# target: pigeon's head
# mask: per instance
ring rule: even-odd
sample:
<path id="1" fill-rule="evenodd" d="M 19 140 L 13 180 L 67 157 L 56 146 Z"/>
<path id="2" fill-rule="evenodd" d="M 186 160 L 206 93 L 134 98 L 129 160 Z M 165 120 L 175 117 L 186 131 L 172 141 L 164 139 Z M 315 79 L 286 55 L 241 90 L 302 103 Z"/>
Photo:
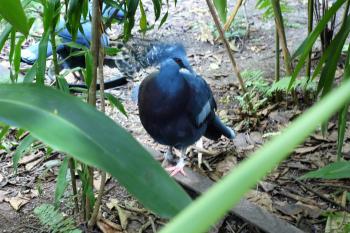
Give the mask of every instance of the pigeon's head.
<path id="1" fill-rule="evenodd" d="M 188 60 L 185 49 L 182 44 L 157 44 L 159 45 L 154 45 L 151 50 L 147 53 L 147 59 L 150 65 L 157 65 L 164 62 L 165 61 L 170 58 L 174 60 L 181 68 L 185 68 L 191 72 L 193 72 L 192 68 Z"/>

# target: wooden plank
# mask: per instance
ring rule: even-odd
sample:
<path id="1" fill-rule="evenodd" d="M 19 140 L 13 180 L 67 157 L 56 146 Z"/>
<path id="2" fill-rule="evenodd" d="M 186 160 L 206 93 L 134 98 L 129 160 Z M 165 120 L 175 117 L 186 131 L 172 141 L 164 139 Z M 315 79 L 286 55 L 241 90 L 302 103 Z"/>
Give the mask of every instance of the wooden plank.
<path id="1" fill-rule="evenodd" d="M 264 231 L 270 233 L 303 233 L 303 231 L 299 229 L 287 222 L 270 213 L 264 209 L 258 206 L 243 198 L 242 198 L 240 202 L 233 208 L 229 212 L 233 214 Z M 202 194 L 215 183 L 207 177 L 203 176 L 198 173 L 193 171 L 189 168 L 185 167 L 186 177 L 181 174 L 174 176 L 175 180 L 186 188 L 198 194 L 198 195 Z M 160 153 L 146 146 L 146 149 L 158 160 L 162 157 Z"/>
<path id="2" fill-rule="evenodd" d="M 231 213 L 239 217 L 245 221 L 253 225 L 266 232 L 273 233 L 303 233 L 303 231 L 299 229 L 287 222 L 270 213 L 264 209 L 258 206 L 243 198 L 236 206 L 230 210 L 230 214 Z M 185 170 L 187 177 L 179 174 L 174 177 L 179 183 L 189 189 L 194 191 L 199 194 L 203 193 L 215 183 L 208 178 L 197 173 L 186 167 Z"/>

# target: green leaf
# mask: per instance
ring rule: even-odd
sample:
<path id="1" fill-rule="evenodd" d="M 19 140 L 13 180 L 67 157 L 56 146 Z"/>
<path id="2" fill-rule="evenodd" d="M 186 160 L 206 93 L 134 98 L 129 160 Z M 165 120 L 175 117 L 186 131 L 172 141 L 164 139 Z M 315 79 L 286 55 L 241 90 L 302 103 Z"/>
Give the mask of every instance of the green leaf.
<path id="1" fill-rule="evenodd" d="M 47 52 L 47 48 L 49 39 L 50 31 L 45 31 L 43 34 L 41 39 L 39 43 L 39 55 L 37 61 L 35 62 L 36 64 L 37 69 L 36 70 L 36 83 L 40 85 L 44 85 L 45 76 L 46 68 L 46 62 L 47 58 L 46 56 Z"/>
<path id="2" fill-rule="evenodd" d="M 124 40 L 128 40 L 131 34 L 131 31 L 134 26 L 135 22 L 135 15 L 139 2 L 139 0 L 129 0 L 127 1 L 126 2 L 127 10 L 126 14 L 126 18 L 124 21 Z"/>
<path id="3" fill-rule="evenodd" d="M 117 55 L 120 51 L 120 49 L 116 48 L 109 47 L 105 47 L 104 49 L 104 53 L 105 51 L 106 55 L 113 56 Z"/>
<path id="4" fill-rule="evenodd" d="M 168 15 L 168 11 L 167 11 L 162 18 L 159 26 L 158 29 L 161 28 L 162 25 L 166 22 Z"/>
<path id="5" fill-rule="evenodd" d="M 55 150 L 64 152 L 87 164 L 101 169 L 113 175 L 132 194 L 144 205 L 163 217 L 172 217 L 190 203 L 190 199 L 180 186 L 176 183 L 139 143 L 124 129 L 102 113 L 77 98 L 61 92 L 52 88 L 36 85 L 0 84 L 0 121 L 12 125 L 29 130 L 33 136 L 47 144 Z"/>
<path id="6" fill-rule="evenodd" d="M 70 157 L 66 156 L 63 161 L 60 167 L 57 178 L 55 194 L 55 207 L 57 208 L 59 207 L 59 203 L 63 195 L 68 184 L 67 175 L 69 158 Z"/>
<path id="7" fill-rule="evenodd" d="M 90 49 L 89 51 L 85 53 L 85 62 L 86 66 L 84 74 L 85 82 L 88 88 L 90 88 L 92 80 L 93 72 L 93 59 Z"/>
<path id="8" fill-rule="evenodd" d="M 224 23 L 226 22 L 227 10 L 227 0 L 214 0 L 214 5 L 217 11 L 222 22 Z"/>
<path id="9" fill-rule="evenodd" d="M 155 21 L 157 21 L 159 19 L 161 11 L 161 0 L 152 0 L 153 4 L 155 17 Z M 141 3 L 141 1 L 139 2 Z M 139 5 L 141 6 L 141 4 Z"/>
<path id="10" fill-rule="evenodd" d="M 341 87 L 331 93 L 301 115 L 292 123 L 279 135 L 275 137 L 241 163 L 226 176 L 212 187 L 177 216 L 166 226 L 159 233 L 197 232 L 205 232 L 208 228 L 222 217 L 233 206 L 240 201 L 243 195 L 270 171 L 275 168 L 278 164 L 292 152 L 294 148 L 305 140 L 320 124 L 328 119 L 345 104 L 349 102 L 350 98 L 350 81 L 346 81 Z M 350 171 L 347 171 L 348 177 Z"/>
<path id="11" fill-rule="evenodd" d="M 10 128 L 8 125 L 4 125 L 2 126 L 1 124 L 1 128 L 2 128 L 0 132 L 0 143 L 5 135 L 6 135 Z"/>
<path id="12" fill-rule="evenodd" d="M 60 76 L 57 79 L 60 90 L 62 90 L 64 92 L 69 94 L 70 92 L 69 85 L 67 81 L 64 77 Z"/>
<path id="13" fill-rule="evenodd" d="M 334 79 L 338 61 L 344 44 L 350 31 L 350 17 L 346 19 L 345 23 L 334 38 L 332 42 L 329 46 L 327 50 L 329 49 L 330 51 L 329 53 L 330 57 L 326 58 L 326 62 L 324 67 L 321 73 L 320 79 L 317 90 L 318 94 L 322 89 L 322 96 L 326 95 L 332 88 L 333 82 Z"/>
<path id="14" fill-rule="evenodd" d="M 23 36 L 21 36 L 17 41 L 14 51 L 14 56 L 13 65 L 15 73 L 14 78 L 16 81 L 17 83 L 18 76 L 20 71 L 21 53 L 21 47 L 24 41 L 25 41 L 25 37 Z"/>
<path id="15" fill-rule="evenodd" d="M 140 2 L 140 10 L 141 14 L 140 21 L 140 27 L 142 32 L 145 33 L 147 30 L 147 19 L 144 8 L 141 0 Z"/>
<path id="16" fill-rule="evenodd" d="M 12 24 L 6 23 L 3 30 L 0 35 L 0 51 L 1 51 L 11 32 L 13 28 Z"/>
<path id="17" fill-rule="evenodd" d="M 115 97 L 111 94 L 109 93 L 105 93 L 105 95 L 108 99 L 112 106 L 114 106 L 122 113 L 127 117 L 128 117 L 128 116 L 123 104 L 121 103 L 119 99 Z"/>
<path id="18" fill-rule="evenodd" d="M 27 36 L 30 28 L 22 6 L 20 0 L 0 0 L 0 15 L 7 21 L 18 31 Z"/>
<path id="19" fill-rule="evenodd" d="M 320 21 L 316 26 L 315 28 L 302 43 L 295 52 L 292 57 L 292 59 L 299 57 L 299 61 L 295 67 L 290 84 L 290 88 L 291 87 L 297 76 L 304 65 L 305 61 L 308 56 L 309 52 L 312 48 L 316 40 L 325 27 L 328 22 L 334 15 L 343 4 L 346 0 L 337 0 L 332 6 L 324 15 Z"/>
<path id="20" fill-rule="evenodd" d="M 30 135 L 27 135 L 18 146 L 16 149 L 16 151 L 13 157 L 13 167 L 15 171 L 15 173 L 17 173 L 18 163 L 21 158 L 29 149 L 32 143 L 36 141 L 36 139 Z"/>
<path id="21" fill-rule="evenodd" d="M 34 63 L 32 67 L 28 70 L 25 76 L 24 75 L 23 83 L 32 83 L 34 80 L 36 75 L 37 67 L 37 63 Z"/>
<path id="22" fill-rule="evenodd" d="M 350 162 L 348 161 L 340 161 L 328 165 L 316 171 L 313 171 L 306 174 L 299 178 L 302 179 L 313 178 L 332 179 L 336 179 L 349 178 L 350 176 Z"/>
<path id="23" fill-rule="evenodd" d="M 349 104 L 347 105 L 346 105 L 339 111 L 338 116 L 338 129 L 337 148 L 337 160 L 339 161 L 341 157 L 342 153 L 342 150 L 344 142 L 346 128 L 347 114 L 349 108 Z M 344 80 L 348 80 L 350 77 L 350 63 L 349 65 L 350 59 L 350 46 L 348 46 L 347 56 L 345 62 Z"/>

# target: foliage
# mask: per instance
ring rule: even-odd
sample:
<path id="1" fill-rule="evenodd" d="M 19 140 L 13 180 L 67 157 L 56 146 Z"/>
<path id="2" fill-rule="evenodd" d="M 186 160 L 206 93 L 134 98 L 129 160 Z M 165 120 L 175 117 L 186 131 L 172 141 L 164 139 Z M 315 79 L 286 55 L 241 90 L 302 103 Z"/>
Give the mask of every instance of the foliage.
<path id="1" fill-rule="evenodd" d="M 232 40 L 238 39 L 244 37 L 247 33 L 246 21 L 245 20 L 241 15 L 237 15 L 237 16 L 230 27 L 224 32 L 227 39 L 231 41 Z M 209 26 L 210 30 L 214 37 L 215 38 L 219 38 L 219 32 L 215 25 L 216 24 L 211 23 Z"/>
<path id="2" fill-rule="evenodd" d="M 303 78 L 297 79 L 296 80 L 293 84 L 292 87 L 289 87 L 291 77 L 283 77 L 278 81 L 273 83 L 271 87 L 269 88 L 267 92 L 266 92 L 268 96 L 270 96 L 275 92 L 279 91 L 285 93 L 287 93 L 289 89 L 295 91 L 299 89 L 300 90 L 308 91 L 313 93 L 316 92 L 317 84 L 316 82 L 312 80 L 308 81 L 307 78 Z"/>
<path id="3" fill-rule="evenodd" d="M 43 204 L 33 210 L 35 214 L 39 219 L 42 225 L 47 226 L 51 233 L 81 233 L 82 231 L 76 228 L 74 220 L 70 217 L 64 217 L 63 214 L 56 210 L 54 206 L 49 204 Z"/>
<path id="4" fill-rule="evenodd" d="M 42 141 L 54 149 L 68 154 L 78 160 L 82 161 L 86 164 L 102 169 L 117 178 L 120 183 L 143 204 L 161 216 L 168 217 L 173 216 L 190 203 L 190 197 L 171 179 L 158 162 L 153 159 L 147 150 L 142 147 L 128 132 L 102 113 L 77 98 L 51 88 L 37 85 L 29 85 L 1 84 L 0 89 L 0 121 L 29 130 L 34 137 Z M 62 179 L 66 177 L 62 175 Z"/>
<path id="5" fill-rule="evenodd" d="M 243 79 L 244 79 L 247 90 L 247 92 L 242 96 L 237 96 L 234 98 L 238 101 L 244 112 L 249 112 L 249 107 L 246 102 L 245 99 L 247 95 L 253 103 L 253 111 L 254 113 L 267 102 L 268 99 L 267 92 L 269 89 L 269 83 L 264 79 L 262 71 L 258 70 L 254 71 L 246 70 L 241 73 Z"/>
<path id="6" fill-rule="evenodd" d="M 265 20 L 274 18 L 274 14 L 273 7 L 271 3 L 271 0 L 257 0 L 256 4 L 256 8 L 264 11 L 262 15 L 262 18 Z M 280 0 L 280 5 L 282 13 L 287 13 L 291 12 L 293 8 L 290 6 L 289 6 L 287 1 L 286 0 L 282 0 L 281 2 Z"/>
<path id="7" fill-rule="evenodd" d="M 332 163 L 316 171 L 309 172 L 301 177 L 299 178 L 302 179 L 313 178 L 332 179 L 336 179 L 349 178 L 350 176 L 350 162 L 348 161 L 337 161 L 339 162 Z"/>

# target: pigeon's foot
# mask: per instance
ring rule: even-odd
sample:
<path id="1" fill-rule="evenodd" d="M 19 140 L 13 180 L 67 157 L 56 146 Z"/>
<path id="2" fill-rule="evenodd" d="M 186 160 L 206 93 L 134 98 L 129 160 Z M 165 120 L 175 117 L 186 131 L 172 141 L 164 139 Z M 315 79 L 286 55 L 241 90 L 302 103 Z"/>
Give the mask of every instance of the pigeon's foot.
<path id="1" fill-rule="evenodd" d="M 170 176 L 174 176 L 180 172 L 182 175 L 186 176 L 186 174 L 184 170 L 184 168 L 186 164 L 185 159 L 181 157 L 177 164 L 175 166 L 167 167 L 166 169 L 170 174 Z"/>

